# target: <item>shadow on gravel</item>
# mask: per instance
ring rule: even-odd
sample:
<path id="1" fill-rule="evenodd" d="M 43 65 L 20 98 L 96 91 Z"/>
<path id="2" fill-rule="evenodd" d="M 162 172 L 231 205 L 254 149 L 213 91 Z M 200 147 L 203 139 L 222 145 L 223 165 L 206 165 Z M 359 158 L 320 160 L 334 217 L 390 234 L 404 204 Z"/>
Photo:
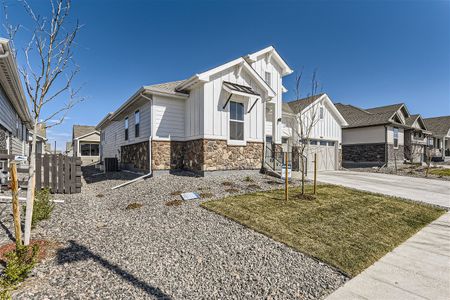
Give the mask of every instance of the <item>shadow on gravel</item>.
<path id="1" fill-rule="evenodd" d="M 111 263 L 107 260 L 89 250 L 88 248 L 72 240 L 68 242 L 71 243 L 69 247 L 58 250 L 57 255 L 57 260 L 58 264 L 70 263 L 87 260 L 92 260 L 110 271 L 111 271 L 118 275 L 130 283 L 134 286 L 142 290 L 151 296 L 159 300 L 169 300 L 173 299 L 158 288 L 150 285 L 124 270 L 119 266 Z"/>
<path id="2" fill-rule="evenodd" d="M 128 180 L 132 180 L 142 175 L 140 174 L 133 173 L 127 172 L 120 172 L 122 171 L 114 172 L 109 172 L 105 173 L 97 169 L 93 166 L 90 166 L 86 167 L 82 167 L 82 173 L 85 180 L 87 184 L 95 183 L 108 180 L 121 180 L 119 181 Z"/>

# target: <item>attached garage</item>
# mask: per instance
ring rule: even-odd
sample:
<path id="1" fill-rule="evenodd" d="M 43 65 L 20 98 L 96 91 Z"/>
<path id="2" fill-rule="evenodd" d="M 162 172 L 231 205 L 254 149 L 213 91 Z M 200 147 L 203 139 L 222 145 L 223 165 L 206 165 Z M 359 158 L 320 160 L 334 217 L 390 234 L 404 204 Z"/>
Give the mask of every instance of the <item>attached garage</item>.
<path id="1" fill-rule="evenodd" d="M 337 159 L 338 155 L 338 142 L 329 140 L 311 140 L 308 147 L 305 151 L 307 156 L 307 172 L 314 172 L 314 166 L 315 154 L 317 154 L 317 171 L 336 170 L 338 169 Z"/>

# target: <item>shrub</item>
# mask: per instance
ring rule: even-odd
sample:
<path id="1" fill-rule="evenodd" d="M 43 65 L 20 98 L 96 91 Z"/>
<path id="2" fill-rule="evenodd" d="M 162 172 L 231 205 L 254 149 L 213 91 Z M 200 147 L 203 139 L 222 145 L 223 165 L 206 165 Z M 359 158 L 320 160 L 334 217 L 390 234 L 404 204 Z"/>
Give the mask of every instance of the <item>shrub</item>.
<path id="1" fill-rule="evenodd" d="M 128 210 L 133 209 L 137 209 L 142 207 L 144 205 L 140 203 L 131 203 L 127 205 L 126 209 Z"/>
<path id="2" fill-rule="evenodd" d="M 222 182 L 222 185 L 225 186 L 231 186 L 235 185 L 231 182 L 229 181 L 226 181 Z"/>
<path id="3" fill-rule="evenodd" d="M 229 189 L 225 189 L 225 192 L 231 193 L 235 193 L 239 192 L 239 190 L 235 188 L 227 188 Z"/>
<path id="4" fill-rule="evenodd" d="M 12 299 L 9 292 L 14 289 L 17 284 L 25 280 L 31 271 L 34 267 L 36 263 L 39 252 L 39 245 L 35 244 L 32 246 L 21 246 L 12 251 L 5 254 L 6 260 L 6 267 L 3 272 L 0 278 L 0 299 Z"/>
<path id="5" fill-rule="evenodd" d="M 201 199 L 203 199 L 210 198 L 214 196 L 212 193 L 206 192 L 202 192 L 204 193 L 200 193 L 199 195 Z"/>
<path id="6" fill-rule="evenodd" d="M 181 200 L 173 200 L 166 202 L 165 205 L 168 206 L 179 206 L 183 204 L 183 201 Z"/>
<path id="7" fill-rule="evenodd" d="M 38 222 L 42 220 L 49 219 L 52 212 L 54 208 L 54 204 L 51 200 L 50 189 L 44 189 L 42 190 L 36 190 L 35 195 L 35 199 L 33 207 L 32 224 L 32 228 L 35 228 Z M 25 204 L 23 208 L 25 215 L 26 208 Z"/>
<path id="8" fill-rule="evenodd" d="M 182 191 L 176 190 L 178 191 L 174 191 L 170 193 L 170 195 L 175 196 L 181 195 L 182 193 Z"/>
<path id="9" fill-rule="evenodd" d="M 252 189 L 261 189 L 261 187 L 259 185 L 255 184 L 249 184 L 247 187 L 247 188 Z"/>
<path id="10" fill-rule="evenodd" d="M 253 182 L 253 180 L 250 176 L 246 176 L 244 180 L 246 182 Z"/>

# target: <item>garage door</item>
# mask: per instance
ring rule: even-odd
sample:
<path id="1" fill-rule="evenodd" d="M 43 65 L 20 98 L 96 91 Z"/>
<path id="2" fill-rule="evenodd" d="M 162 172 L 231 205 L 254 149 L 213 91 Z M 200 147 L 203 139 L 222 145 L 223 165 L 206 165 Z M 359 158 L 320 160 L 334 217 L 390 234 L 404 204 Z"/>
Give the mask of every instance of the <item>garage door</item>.
<path id="1" fill-rule="evenodd" d="M 335 141 L 325 141 L 311 140 L 308 149 L 306 149 L 308 161 L 308 172 L 313 172 L 314 168 L 314 154 L 317 153 L 317 157 L 318 163 L 317 167 L 318 171 L 331 170 L 336 170 L 336 159 L 337 155 L 336 151 L 337 145 Z"/>

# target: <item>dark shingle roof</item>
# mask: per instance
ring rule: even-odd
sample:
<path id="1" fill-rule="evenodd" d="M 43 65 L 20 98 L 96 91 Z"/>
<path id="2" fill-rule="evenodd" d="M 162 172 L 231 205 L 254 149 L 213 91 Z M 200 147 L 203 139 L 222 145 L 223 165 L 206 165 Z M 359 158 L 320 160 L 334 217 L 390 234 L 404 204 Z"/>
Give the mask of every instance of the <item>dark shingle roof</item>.
<path id="1" fill-rule="evenodd" d="M 391 105 L 384 106 L 371 108 L 365 109 L 367 111 L 375 114 L 386 113 L 391 113 L 391 115 L 393 114 L 401 108 L 404 104 L 403 103 L 400 103 Z"/>
<path id="2" fill-rule="evenodd" d="M 391 118 L 396 110 L 392 110 L 394 105 L 384 107 L 376 108 L 372 108 L 369 110 L 359 108 L 352 105 L 348 105 L 337 103 L 335 106 L 347 122 L 348 124 L 347 128 L 358 127 L 372 126 L 377 125 L 382 125 L 392 123 Z M 397 107 L 400 108 L 401 104 Z"/>
<path id="3" fill-rule="evenodd" d="M 426 127 L 428 128 L 426 129 L 430 131 L 434 134 L 432 135 L 442 136 L 446 136 L 450 129 L 450 116 L 440 116 L 442 117 L 427 118 L 423 119 Z"/>
<path id="4" fill-rule="evenodd" d="M 322 94 L 319 94 L 296 100 L 295 100 L 288 102 L 288 104 L 292 111 L 297 114 L 304 110 L 306 107 L 324 95 L 324 93 L 320 93 Z"/>
<path id="5" fill-rule="evenodd" d="M 283 103 L 282 106 L 282 112 L 285 113 L 294 114 L 294 111 L 293 111 L 288 103 Z"/>
<path id="6" fill-rule="evenodd" d="M 416 115 L 411 115 L 411 116 L 405 119 L 405 124 L 408 126 L 412 126 L 416 120 L 420 115 L 418 114 L 414 114 Z"/>
<path id="7" fill-rule="evenodd" d="M 83 136 L 92 132 L 96 131 L 95 126 L 81 125 L 74 125 L 73 128 L 73 138 L 77 138 L 81 136 Z"/>

